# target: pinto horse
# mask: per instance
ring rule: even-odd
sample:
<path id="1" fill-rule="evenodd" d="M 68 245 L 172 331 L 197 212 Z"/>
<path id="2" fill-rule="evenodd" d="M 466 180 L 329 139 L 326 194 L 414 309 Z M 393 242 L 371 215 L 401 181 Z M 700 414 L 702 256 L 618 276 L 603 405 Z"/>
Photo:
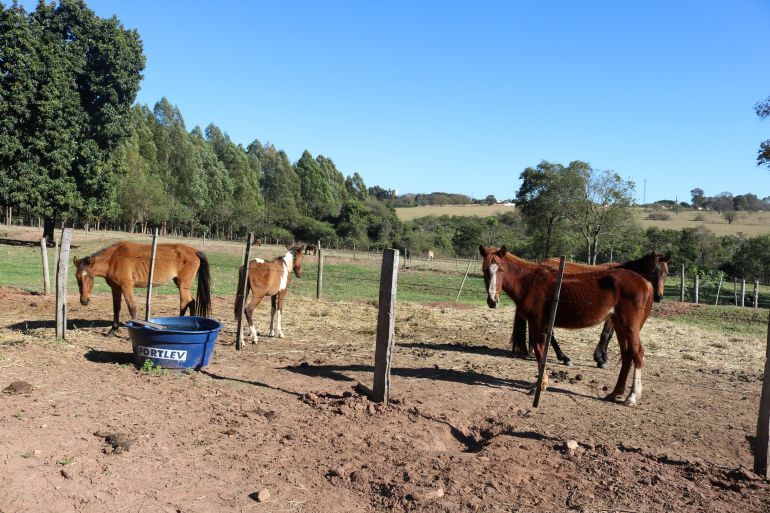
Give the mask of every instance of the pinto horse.
<path id="1" fill-rule="evenodd" d="M 121 294 L 125 300 L 132 318 L 136 318 L 136 306 L 134 298 L 134 287 L 147 287 L 151 252 L 151 245 L 125 241 L 114 244 L 82 259 L 73 258 L 76 269 L 76 276 L 80 294 L 80 302 L 84 307 L 89 304 L 95 277 L 103 277 L 112 290 L 113 304 L 113 324 L 106 336 L 113 336 L 118 328 L 121 305 Z M 157 244 L 153 275 L 153 286 L 162 285 L 173 279 L 179 290 L 181 316 L 189 309 L 190 315 L 209 316 L 211 307 L 210 292 L 211 283 L 208 262 L 205 254 L 186 244 Z M 190 288 L 196 272 L 198 273 L 197 296 L 193 298 Z"/>
<path id="2" fill-rule="evenodd" d="M 570 262 L 565 262 L 565 274 L 573 274 L 618 268 L 627 269 L 635 272 L 649 281 L 653 287 L 653 297 L 655 302 L 660 302 L 663 298 L 665 283 L 668 276 L 668 263 L 670 259 L 670 254 L 660 254 L 653 251 L 639 258 L 622 263 L 608 263 L 596 265 L 592 265 Z M 607 318 L 593 356 L 598 368 L 606 368 L 608 360 L 607 353 L 608 346 L 614 333 L 614 329 L 611 321 Z M 514 326 L 511 341 L 516 353 L 521 356 L 527 356 L 529 352 L 526 341 L 526 325 L 524 319 L 517 314 L 514 319 Z M 571 365 L 571 360 L 561 349 L 555 337 L 550 340 L 558 360 L 567 365 Z M 539 261 L 558 270 L 559 258 L 550 258 Z"/>
<path id="3" fill-rule="evenodd" d="M 248 266 L 248 276 L 245 297 L 242 293 L 243 289 L 243 266 L 241 266 L 234 310 L 236 316 L 251 291 L 252 295 L 251 301 L 247 304 L 244 310 L 252 337 L 252 343 L 257 343 L 258 335 L 253 320 L 253 312 L 265 296 L 271 296 L 271 307 L 270 336 L 284 337 L 281 324 L 284 298 L 287 292 L 287 288 L 291 281 L 291 270 L 300 279 L 302 272 L 303 246 L 290 247 L 286 254 L 269 262 L 259 258 L 251 259 Z"/>
<path id="4" fill-rule="evenodd" d="M 651 284 L 635 272 L 618 268 L 564 275 L 555 322 L 556 327 L 576 329 L 597 325 L 609 318 L 613 323 L 621 351 L 622 365 L 616 386 L 606 398 L 614 401 L 620 399 L 625 392 L 627 378 L 632 365 L 634 369 L 632 389 L 625 400 L 625 405 L 632 406 L 640 399 L 642 391 L 642 380 L 641 373 L 644 351 L 639 338 L 640 331 L 651 311 L 653 300 L 653 293 Z M 481 245 L 479 250 L 483 258 L 482 268 L 487 292 L 487 302 L 490 309 L 497 306 L 501 290 L 514 300 L 517 311 L 528 323 L 538 365 L 543 364 L 545 339 L 547 335 L 549 313 L 558 272 L 550 266 L 523 260 L 507 252 L 506 247 L 491 248 Z M 543 375 L 543 390 L 547 385 L 547 376 Z"/>

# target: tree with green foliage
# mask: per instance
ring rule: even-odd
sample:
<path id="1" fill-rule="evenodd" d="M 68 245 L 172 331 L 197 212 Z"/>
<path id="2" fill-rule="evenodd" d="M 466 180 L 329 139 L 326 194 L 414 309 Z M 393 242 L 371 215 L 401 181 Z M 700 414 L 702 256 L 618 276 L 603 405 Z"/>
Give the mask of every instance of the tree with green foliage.
<path id="1" fill-rule="evenodd" d="M 566 167 L 560 164 L 543 161 L 534 168 L 526 168 L 520 175 L 522 183 L 516 195 L 516 205 L 533 238 L 533 242 L 538 248 L 538 256 L 543 257 L 551 256 L 552 247 L 559 232 L 566 229 L 574 203 L 582 199 L 581 191 L 585 191 L 590 169 L 587 163 L 579 161 L 573 161 Z"/>
<path id="2" fill-rule="evenodd" d="M 121 142 L 128 136 L 130 123 L 129 111 L 138 91 L 145 62 L 140 39 L 137 31 L 124 29 L 117 18 L 101 19 L 80 0 L 63 0 L 57 4 L 39 3 L 35 11 L 28 14 L 16 4 L 2 12 L 0 19 L 0 57 L 2 69 L 0 85 L 0 116 L 3 120 L 4 140 L 0 141 L 0 161 L 4 167 L 3 193 L 14 203 L 45 219 L 44 234 L 51 241 L 55 225 L 62 219 L 92 218 L 114 209 L 116 186 L 111 160 Z"/>
<path id="3" fill-rule="evenodd" d="M 356 171 L 352 176 L 348 176 L 345 180 L 345 188 L 348 196 L 361 201 L 365 201 L 368 197 L 368 190 L 361 175 Z"/>

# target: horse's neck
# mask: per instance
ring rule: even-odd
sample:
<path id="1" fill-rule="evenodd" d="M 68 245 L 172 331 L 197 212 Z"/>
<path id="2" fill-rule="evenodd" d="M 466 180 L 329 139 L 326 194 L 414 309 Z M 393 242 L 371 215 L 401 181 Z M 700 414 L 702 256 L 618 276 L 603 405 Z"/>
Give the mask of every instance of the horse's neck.
<path id="1" fill-rule="evenodd" d="M 523 296 L 523 283 L 540 265 L 519 258 L 510 254 L 505 257 L 502 263 L 506 268 L 505 277 L 502 289 L 517 303 Z"/>
<path id="2" fill-rule="evenodd" d="M 650 260 L 648 257 L 642 257 L 644 258 L 628 261 L 620 265 L 621 268 L 633 271 L 644 276 L 645 276 L 655 271 L 655 262 Z"/>
<path id="3" fill-rule="evenodd" d="M 115 247 L 108 247 L 92 255 L 91 256 L 91 274 L 96 277 L 105 277 L 109 271 L 109 266 Z"/>

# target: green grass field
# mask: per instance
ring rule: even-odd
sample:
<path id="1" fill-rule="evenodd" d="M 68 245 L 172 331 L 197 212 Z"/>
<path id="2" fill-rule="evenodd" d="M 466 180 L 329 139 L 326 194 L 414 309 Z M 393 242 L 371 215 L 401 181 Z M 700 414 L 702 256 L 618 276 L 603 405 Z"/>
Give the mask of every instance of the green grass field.
<path id="1" fill-rule="evenodd" d="M 719 213 L 710 211 L 684 211 L 679 214 L 668 211 L 663 211 L 669 216 L 669 220 L 647 220 L 649 213 L 638 207 L 634 214 L 643 228 L 653 226 L 663 229 L 669 229 L 680 230 L 684 228 L 706 227 L 718 236 L 742 234 L 749 237 L 770 233 L 770 212 L 756 212 L 740 214 L 737 220 L 730 224 Z M 467 206 L 428 206 L 396 209 L 398 217 L 403 221 L 409 221 L 420 217 L 431 216 L 472 216 L 485 217 L 495 215 L 502 212 L 515 211 L 515 206 L 509 205 L 469 205 Z"/>

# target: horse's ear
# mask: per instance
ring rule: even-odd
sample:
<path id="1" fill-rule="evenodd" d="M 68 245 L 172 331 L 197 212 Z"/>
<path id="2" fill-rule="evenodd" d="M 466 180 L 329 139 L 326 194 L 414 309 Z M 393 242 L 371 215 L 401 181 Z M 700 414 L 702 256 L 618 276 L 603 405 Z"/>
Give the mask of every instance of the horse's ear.
<path id="1" fill-rule="evenodd" d="M 80 263 L 80 260 L 76 257 L 73 256 L 73 262 L 76 267 L 78 267 Z"/>
<path id="2" fill-rule="evenodd" d="M 505 257 L 506 253 L 507 253 L 507 249 L 506 245 L 504 245 L 499 249 L 498 254 L 501 257 Z"/>
<path id="3" fill-rule="evenodd" d="M 664 262 L 669 262 L 671 257 L 671 252 L 667 253 L 666 254 L 659 257 L 659 261 Z"/>
<path id="4" fill-rule="evenodd" d="M 481 256 L 484 257 L 488 254 L 489 250 L 486 245 L 480 244 L 479 247 L 479 251 Z"/>

